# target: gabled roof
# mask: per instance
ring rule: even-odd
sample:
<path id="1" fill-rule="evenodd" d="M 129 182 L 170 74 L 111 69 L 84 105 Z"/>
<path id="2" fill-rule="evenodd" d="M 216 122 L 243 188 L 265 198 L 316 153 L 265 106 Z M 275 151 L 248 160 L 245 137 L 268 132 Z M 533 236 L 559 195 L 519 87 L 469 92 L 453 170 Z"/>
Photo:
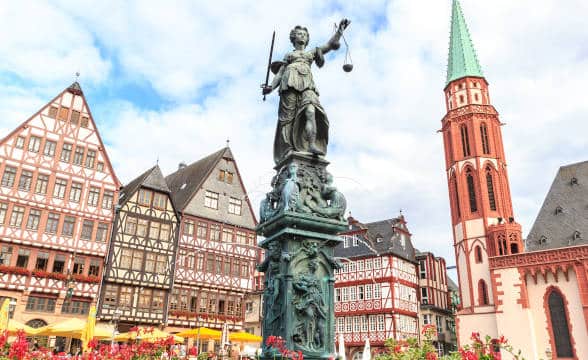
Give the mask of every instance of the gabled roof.
<path id="1" fill-rule="evenodd" d="M 560 167 L 535 221 L 527 237 L 526 244 L 526 251 L 534 251 L 588 244 L 588 161 L 578 163 Z"/>
<path id="2" fill-rule="evenodd" d="M 230 147 L 226 147 L 189 165 L 179 169 L 165 178 L 171 192 L 172 197 L 178 211 L 183 211 L 191 199 L 211 173 L 219 161 L 224 158 L 234 160 Z"/>
<path id="3" fill-rule="evenodd" d="M 448 276 L 447 277 L 447 282 L 448 290 L 452 291 L 456 291 L 460 289 L 459 288 L 457 284 Z"/>
<path id="4" fill-rule="evenodd" d="M 352 258 L 368 256 L 395 255 L 415 263 L 415 250 L 410 239 L 410 234 L 406 226 L 403 215 L 399 217 L 370 223 L 363 224 L 355 220 L 351 221 L 352 227 L 349 233 L 354 233 L 358 234 L 360 240 L 358 246 L 350 246 L 345 248 L 341 242 L 335 249 L 335 257 Z M 401 238 L 401 232 L 407 235 L 404 243 Z"/>
<path id="5" fill-rule="evenodd" d="M 170 190 L 168 187 L 164 177 L 158 165 L 156 165 L 149 169 L 140 175 L 136 178 L 130 181 L 120 192 L 120 199 L 119 203 L 122 204 L 126 202 L 130 196 L 138 190 L 142 186 L 154 190 L 162 192 L 169 194 Z"/>
<path id="6" fill-rule="evenodd" d="M 451 24 L 451 32 L 450 37 L 446 85 L 453 81 L 468 76 L 483 77 L 482 71 L 462 12 L 459 0 L 453 0 Z"/>

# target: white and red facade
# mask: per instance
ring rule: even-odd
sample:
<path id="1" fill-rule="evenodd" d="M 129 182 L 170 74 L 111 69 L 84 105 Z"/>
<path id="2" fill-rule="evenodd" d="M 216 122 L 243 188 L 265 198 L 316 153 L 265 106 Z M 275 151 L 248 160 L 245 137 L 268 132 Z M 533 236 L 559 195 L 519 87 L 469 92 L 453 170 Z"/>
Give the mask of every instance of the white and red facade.
<path id="1" fill-rule="evenodd" d="M 117 200 L 119 184 L 79 84 L 74 83 L 0 141 L 0 238 L 2 257 L 0 269 L 0 296 L 16 299 L 17 303 L 14 319 L 37 326 L 70 316 L 86 316 L 89 306 L 94 303 L 97 297 L 113 219 L 113 205 Z M 71 295 L 66 298 L 68 288 Z"/>
<path id="2" fill-rule="evenodd" d="M 389 338 L 402 339 L 418 337 L 418 290 L 417 265 L 414 259 L 414 252 L 403 216 L 398 218 L 370 224 L 362 224 L 350 218 L 351 230 L 343 234 L 343 243 L 335 249 L 335 255 L 341 260 L 342 268 L 336 271 L 335 293 L 336 341 L 343 335 L 348 357 L 358 358 L 368 338 L 374 353 L 383 350 L 385 340 Z"/>

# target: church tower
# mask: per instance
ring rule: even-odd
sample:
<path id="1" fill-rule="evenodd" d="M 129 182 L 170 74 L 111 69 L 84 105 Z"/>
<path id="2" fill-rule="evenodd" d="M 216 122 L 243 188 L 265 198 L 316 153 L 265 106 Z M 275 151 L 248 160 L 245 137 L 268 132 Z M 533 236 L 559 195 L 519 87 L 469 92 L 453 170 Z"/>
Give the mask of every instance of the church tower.
<path id="1" fill-rule="evenodd" d="M 453 0 L 446 87 L 444 89 L 447 113 L 442 120 L 442 132 L 444 142 L 454 244 L 460 288 L 461 305 L 458 315 L 458 339 L 467 339 L 473 330 L 496 337 L 496 297 L 488 258 L 518 253 L 523 251 L 520 226 L 515 220 L 512 205 L 501 133 L 501 123 L 496 110 L 490 100 L 487 82 L 480 67 L 463 15 L 459 1 Z"/>

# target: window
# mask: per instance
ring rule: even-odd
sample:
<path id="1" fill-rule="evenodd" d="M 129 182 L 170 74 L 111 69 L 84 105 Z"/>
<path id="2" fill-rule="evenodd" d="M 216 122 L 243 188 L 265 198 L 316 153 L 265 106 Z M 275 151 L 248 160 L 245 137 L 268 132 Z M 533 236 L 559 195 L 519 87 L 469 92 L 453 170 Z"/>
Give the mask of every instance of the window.
<path id="1" fill-rule="evenodd" d="M 149 252 L 147 252 L 145 258 L 145 272 L 154 272 L 155 270 L 156 257 L 157 257 L 155 253 Z"/>
<path id="2" fill-rule="evenodd" d="M 478 283 L 478 293 L 479 305 L 487 305 L 489 304 L 488 291 L 487 286 L 484 280 L 480 279 Z"/>
<path id="3" fill-rule="evenodd" d="M 487 167 L 486 172 L 486 179 L 488 194 L 489 201 L 489 205 L 491 210 L 496 211 L 496 204 L 494 191 L 493 184 L 493 180 L 492 176 L 491 169 L 490 167 Z"/>
<path id="4" fill-rule="evenodd" d="M 38 252 L 37 255 L 35 266 L 35 270 L 39 270 L 46 271 L 47 269 L 48 264 L 49 254 L 48 252 Z"/>
<path id="5" fill-rule="evenodd" d="M 350 237 L 346 235 L 341 236 L 343 237 L 343 246 L 344 248 L 348 248 L 350 244 Z"/>
<path id="6" fill-rule="evenodd" d="M 372 284 L 366 284 L 365 287 L 365 299 L 368 300 L 372 299 Z"/>
<path id="7" fill-rule="evenodd" d="M 85 163 L 85 167 L 90 168 L 90 169 L 94 168 L 95 161 L 96 157 L 96 151 L 94 150 L 88 150 L 86 156 Z"/>
<path id="8" fill-rule="evenodd" d="M 69 108 L 65 107 L 62 106 L 59 110 L 58 115 L 58 119 L 60 120 L 67 121 L 69 113 Z"/>
<path id="9" fill-rule="evenodd" d="M 568 322 L 567 313 L 564 300 L 561 294 L 557 290 L 552 290 L 548 297 L 549 315 L 552 330 L 550 331 L 553 338 L 553 342 L 555 343 L 555 351 L 557 358 L 571 358 L 574 356 L 570 339 L 569 325 Z"/>
<path id="10" fill-rule="evenodd" d="M 143 189 L 140 189 L 139 192 L 139 204 L 146 206 L 150 206 L 151 202 L 152 195 L 153 193 L 151 191 Z"/>
<path id="11" fill-rule="evenodd" d="M 234 175 L 233 173 L 225 170 L 219 170 L 218 179 L 220 181 L 227 182 L 225 183 L 231 184 L 233 183 L 233 179 Z"/>
<path id="12" fill-rule="evenodd" d="M 31 171 L 23 170 L 21 173 L 19 180 L 18 187 L 19 190 L 28 191 L 30 190 L 32 181 L 33 174 Z"/>
<path id="13" fill-rule="evenodd" d="M 245 232 L 241 231 L 236 231 L 236 243 L 243 244 L 247 244 L 247 235 Z"/>
<path id="14" fill-rule="evenodd" d="M 466 157 L 470 156 L 470 147 L 469 143 L 468 130 L 466 125 L 465 124 L 460 127 L 462 146 L 463 156 Z"/>
<path id="15" fill-rule="evenodd" d="M 72 185 L 70 191 L 69 199 L 70 201 L 78 203 L 80 200 L 82 192 L 82 186 L 84 186 L 80 183 L 74 182 L 72 182 Z"/>
<path id="16" fill-rule="evenodd" d="M 373 299 L 380 299 L 381 297 L 381 284 L 377 283 L 378 284 L 373 284 Z"/>
<path id="17" fill-rule="evenodd" d="M 121 286 L 120 291 L 119 306 L 130 307 L 132 306 L 133 291 L 133 287 Z"/>
<path id="18" fill-rule="evenodd" d="M 349 300 L 352 301 L 356 301 L 357 299 L 357 290 L 355 286 L 351 286 L 349 289 L 350 294 L 349 295 Z"/>
<path id="19" fill-rule="evenodd" d="M 231 229 L 223 229 L 222 241 L 227 243 L 231 243 L 232 241 L 233 233 Z"/>
<path id="20" fill-rule="evenodd" d="M 6 203 L 0 203 L 0 224 L 4 224 L 6 219 L 6 215 L 8 208 L 8 204 Z"/>
<path id="21" fill-rule="evenodd" d="M 94 226 L 94 221 L 90 220 L 84 220 L 82 226 L 82 228 L 80 238 L 84 240 L 91 240 Z"/>
<path id="22" fill-rule="evenodd" d="M 211 224 L 210 229 L 210 240 L 215 241 L 219 241 L 220 239 L 220 225 L 215 224 Z"/>
<path id="23" fill-rule="evenodd" d="M 48 140 L 46 140 L 43 152 L 44 155 L 47 156 L 53 157 L 55 154 L 56 146 L 56 142 Z"/>
<path id="24" fill-rule="evenodd" d="M 437 331 L 440 332 L 442 328 L 442 317 L 438 315 L 436 317 L 436 323 Z"/>
<path id="25" fill-rule="evenodd" d="M 87 116 L 82 116 L 81 122 L 81 126 L 85 128 L 87 128 L 89 124 L 89 117 Z"/>
<path id="26" fill-rule="evenodd" d="M 374 257 L 373 264 L 373 268 L 376 269 L 380 269 L 382 266 L 381 262 L 381 258 L 379 257 L 375 258 Z"/>
<path id="27" fill-rule="evenodd" d="M 352 238 L 352 245 L 353 247 L 357 247 L 359 244 L 359 237 L 357 235 L 353 235 Z"/>
<path id="28" fill-rule="evenodd" d="M 18 136 L 16 140 L 16 142 L 15 147 L 19 149 L 23 149 L 24 148 L 25 138 L 22 136 Z"/>
<path id="29" fill-rule="evenodd" d="M 13 252 L 13 246 L 3 245 L 2 244 L 1 249 L 0 264 L 8 266 L 12 265 L 11 264 L 11 260 Z"/>
<path id="30" fill-rule="evenodd" d="M 51 106 L 49 107 L 48 116 L 52 118 L 56 118 L 58 110 L 59 109 L 55 106 Z"/>
<path id="31" fill-rule="evenodd" d="M 364 300 L 365 296 L 365 287 L 363 285 L 359 285 L 357 291 L 357 299 L 360 300 Z"/>
<path id="32" fill-rule="evenodd" d="M 197 238 L 200 239 L 206 239 L 207 237 L 207 230 L 208 226 L 207 223 L 198 223 L 197 234 Z"/>
<path id="33" fill-rule="evenodd" d="M 148 220 L 142 219 L 138 219 L 137 226 L 136 235 L 142 237 L 148 236 L 147 235 L 147 231 L 149 224 Z"/>
<path id="34" fill-rule="evenodd" d="M 64 143 L 62 148 L 60 160 L 64 162 L 69 163 L 71 159 L 72 147 L 73 147 L 72 144 L 66 143 Z"/>
<path id="35" fill-rule="evenodd" d="M 187 219 L 184 223 L 184 235 L 191 236 L 193 236 L 194 232 L 194 224 L 192 221 L 188 220 Z"/>
<path id="36" fill-rule="evenodd" d="M 72 110 L 71 116 L 70 119 L 70 123 L 77 126 L 79 124 L 80 112 L 75 110 Z"/>
<path id="37" fill-rule="evenodd" d="M 155 311 L 163 311 L 163 306 L 164 302 L 165 292 L 161 290 L 153 290 L 153 295 L 151 308 Z"/>
<path id="38" fill-rule="evenodd" d="M 106 285 L 105 288 L 104 305 L 113 307 L 116 306 L 117 302 L 118 292 L 118 287 L 114 285 Z"/>
<path id="39" fill-rule="evenodd" d="M 5 187 L 12 187 L 14 184 L 17 170 L 16 167 L 10 166 L 6 166 L 1 182 L 1 185 Z"/>
<path id="40" fill-rule="evenodd" d="M 159 254 L 157 255 L 156 264 L 156 272 L 160 274 L 164 274 L 167 270 L 168 266 L 167 265 L 167 259 L 168 261 L 167 255 Z"/>
<path id="41" fill-rule="evenodd" d="M 63 303 L 61 312 L 65 314 L 69 314 L 86 315 L 89 313 L 90 303 L 89 301 L 72 300 L 70 299 Z"/>
<path id="42" fill-rule="evenodd" d="M 431 314 L 423 314 L 423 325 L 427 325 L 432 323 L 431 318 Z"/>
<path id="43" fill-rule="evenodd" d="M 48 175 L 40 174 L 38 174 L 36 183 L 35 188 L 35 193 L 45 195 L 47 192 L 49 177 Z"/>
<path id="44" fill-rule="evenodd" d="M 428 304 L 428 289 L 425 287 L 421 287 L 421 300 L 422 304 Z"/>
<path id="45" fill-rule="evenodd" d="M 96 235 L 96 239 L 94 239 L 98 242 L 107 242 L 108 238 L 108 233 L 109 227 L 107 223 L 99 223 L 97 229 Z"/>
<path id="46" fill-rule="evenodd" d="M 131 269 L 140 271 L 141 269 L 142 271 L 143 259 L 144 255 L 143 251 L 139 250 L 134 250 L 133 253 L 132 258 Z"/>
<path id="47" fill-rule="evenodd" d="M 422 279 L 426 279 L 426 261 L 424 260 L 420 260 L 419 263 L 419 268 L 420 278 Z"/>
<path id="48" fill-rule="evenodd" d="M 39 152 L 41 143 L 41 138 L 40 138 L 36 136 L 31 136 L 29 139 L 28 147 L 28 151 L 35 152 L 35 153 Z"/>
<path id="49" fill-rule="evenodd" d="M 384 331 L 385 329 L 385 320 L 384 315 L 377 315 L 377 331 Z"/>
<path id="50" fill-rule="evenodd" d="M 125 224 L 125 228 L 124 232 L 127 234 L 131 235 L 135 235 L 137 231 L 137 223 L 138 221 L 136 217 L 128 216 L 127 216 Z"/>
<path id="51" fill-rule="evenodd" d="M 88 271 L 88 275 L 91 276 L 99 276 L 100 268 L 100 260 L 96 259 L 91 259 Z"/>
<path id="52" fill-rule="evenodd" d="M 100 193 L 100 189 L 97 187 L 91 187 L 88 196 L 88 200 L 87 204 L 90 206 L 96 207 L 98 204 Z"/>
<path id="53" fill-rule="evenodd" d="M 159 239 L 163 241 L 168 241 L 170 236 L 170 225 L 168 224 L 161 224 L 161 227 L 159 235 Z"/>
<path id="54" fill-rule="evenodd" d="M 105 190 L 103 195 L 102 204 L 102 208 L 105 209 L 112 209 L 114 194 L 112 191 L 107 191 Z"/>
<path id="55" fill-rule="evenodd" d="M 85 262 L 86 258 L 84 257 L 77 257 L 74 259 L 73 270 L 73 274 L 83 274 L 84 270 Z"/>
<path id="56" fill-rule="evenodd" d="M 97 165 L 96 170 L 100 172 L 102 172 L 104 169 L 104 163 L 102 162 L 98 162 Z"/>
<path id="57" fill-rule="evenodd" d="M 65 259 L 66 259 L 65 255 L 59 254 L 57 254 L 54 259 L 52 272 L 57 273 L 63 273 L 65 268 Z"/>
<path id="58" fill-rule="evenodd" d="M 237 215 L 241 215 L 242 201 L 231 197 L 230 199 L 229 197 L 229 203 L 228 212 L 231 214 Z"/>
<path id="59" fill-rule="evenodd" d="M 156 208 L 160 209 L 164 209 L 166 208 L 166 204 L 167 196 L 164 194 L 158 193 L 154 193 L 153 202 L 153 206 Z"/>
<path id="60" fill-rule="evenodd" d="M 28 298 L 26 308 L 27 312 L 28 311 L 49 312 L 50 313 L 54 312 L 55 310 L 56 299 L 52 298 L 37 296 L 30 295 Z"/>
<path id="61" fill-rule="evenodd" d="M 61 235 L 67 237 L 72 237 L 74 232 L 76 218 L 71 216 L 65 216 L 62 227 Z"/>
<path id="62" fill-rule="evenodd" d="M 341 295 L 341 288 L 336 288 L 335 291 L 335 300 L 336 302 L 340 302 L 342 298 L 341 297 L 342 293 Z"/>
<path id="63" fill-rule="evenodd" d="M 484 154 L 490 154 L 489 140 L 488 137 L 487 127 L 485 123 L 480 124 L 480 129 L 482 144 L 482 149 Z"/>
<path id="64" fill-rule="evenodd" d="M 23 219 L 25 210 L 25 208 L 21 206 L 14 206 L 12 210 L 12 211 L 9 224 L 10 226 L 20 228 L 22 224 Z"/>
<path id="65" fill-rule="evenodd" d="M 67 180 L 63 179 L 56 179 L 53 191 L 53 197 L 61 199 L 65 197 L 65 195 L 67 187 Z"/>
<path id="66" fill-rule="evenodd" d="M 477 263 L 481 263 L 483 262 L 482 251 L 481 246 L 477 245 L 475 248 L 475 262 Z"/>
<path id="67" fill-rule="evenodd" d="M 131 265 L 132 257 L 132 250 L 127 248 L 123 248 L 121 251 L 121 256 L 120 267 L 126 269 L 130 269 Z"/>
<path id="68" fill-rule="evenodd" d="M 157 239 L 159 238 L 160 228 L 160 223 L 154 222 L 152 221 L 150 225 L 149 236 L 152 239 Z"/>
<path id="69" fill-rule="evenodd" d="M 214 209 L 218 209 L 218 206 L 219 194 L 214 192 L 208 191 L 206 191 L 205 194 L 204 205 L 207 207 Z"/>
<path id="70" fill-rule="evenodd" d="M 18 251 L 16 266 L 22 268 L 27 268 L 29 260 L 30 254 L 30 250 L 21 248 Z"/>
<path id="71" fill-rule="evenodd" d="M 468 168 L 466 171 L 466 179 L 468 191 L 469 198 L 470 210 L 473 213 L 477 211 L 477 203 L 476 199 L 474 183 L 474 179 L 472 174 L 471 169 Z"/>

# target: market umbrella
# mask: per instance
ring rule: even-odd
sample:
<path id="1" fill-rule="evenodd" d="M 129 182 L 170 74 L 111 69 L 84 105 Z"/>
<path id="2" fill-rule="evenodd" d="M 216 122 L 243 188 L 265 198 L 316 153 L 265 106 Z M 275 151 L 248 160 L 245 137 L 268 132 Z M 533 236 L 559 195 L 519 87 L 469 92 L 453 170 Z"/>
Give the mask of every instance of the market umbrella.
<path id="1" fill-rule="evenodd" d="M 362 355 L 362 360 L 371 360 L 371 352 L 369 338 L 366 338 L 366 339 Z"/>
<path id="2" fill-rule="evenodd" d="M 255 335 L 245 332 L 235 332 L 229 334 L 229 339 L 231 342 L 250 343 L 258 343 L 262 341 L 264 339 L 260 336 Z"/>
<path id="3" fill-rule="evenodd" d="M 135 340 L 139 339 L 143 341 L 153 342 L 159 340 L 163 339 L 167 339 L 168 337 L 173 336 L 175 342 L 179 343 L 184 341 L 183 337 L 175 335 L 170 334 L 156 328 L 150 328 L 138 327 L 136 331 L 131 331 L 117 335 L 114 339 L 117 341 L 122 341 Z"/>
<path id="4" fill-rule="evenodd" d="M 86 321 L 76 318 L 72 318 L 61 322 L 45 326 L 37 329 L 37 335 L 44 336 L 53 336 L 70 337 L 80 339 L 82 338 L 82 332 L 85 331 L 86 325 Z"/>
<path id="5" fill-rule="evenodd" d="M 222 332 L 217 330 L 210 329 L 205 327 L 201 327 L 197 328 L 189 329 L 178 333 L 175 335 L 181 336 L 187 338 L 198 338 L 202 340 L 211 340 L 209 339 L 217 340 L 221 339 Z"/>
<path id="6" fill-rule="evenodd" d="M 23 330 L 26 335 L 36 335 L 38 330 L 39 329 L 36 329 L 16 321 L 11 319 L 8 323 L 8 328 L 7 328 L 9 336 L 10 335 L 15 335 L 19 330 Z"/>
<path id="7" fill-rule="evenodd" d="M 341 360 L 346 360 L 345 348 L 343 332 L 339 334 L 338 351 L 338 359 Z"/>
<path id="8" fill-rule="evenodd" d="M 0 332 L 4 331 L 4 330 L 8 329 L 9 321 L 9 307 L 10 299 L 5 299 L 2 304 L 0 308 Z"/>
<path id="9" fill-rule="evenodd" d="M 88 343 L 94 338 L 95 327 L 96 323 L 96 308 L 93 304 L 90 309 L 88 317 L 85 328 L 82 333 L 82 347 L 83 351 L 86 351 L 88 347 Z"/>

